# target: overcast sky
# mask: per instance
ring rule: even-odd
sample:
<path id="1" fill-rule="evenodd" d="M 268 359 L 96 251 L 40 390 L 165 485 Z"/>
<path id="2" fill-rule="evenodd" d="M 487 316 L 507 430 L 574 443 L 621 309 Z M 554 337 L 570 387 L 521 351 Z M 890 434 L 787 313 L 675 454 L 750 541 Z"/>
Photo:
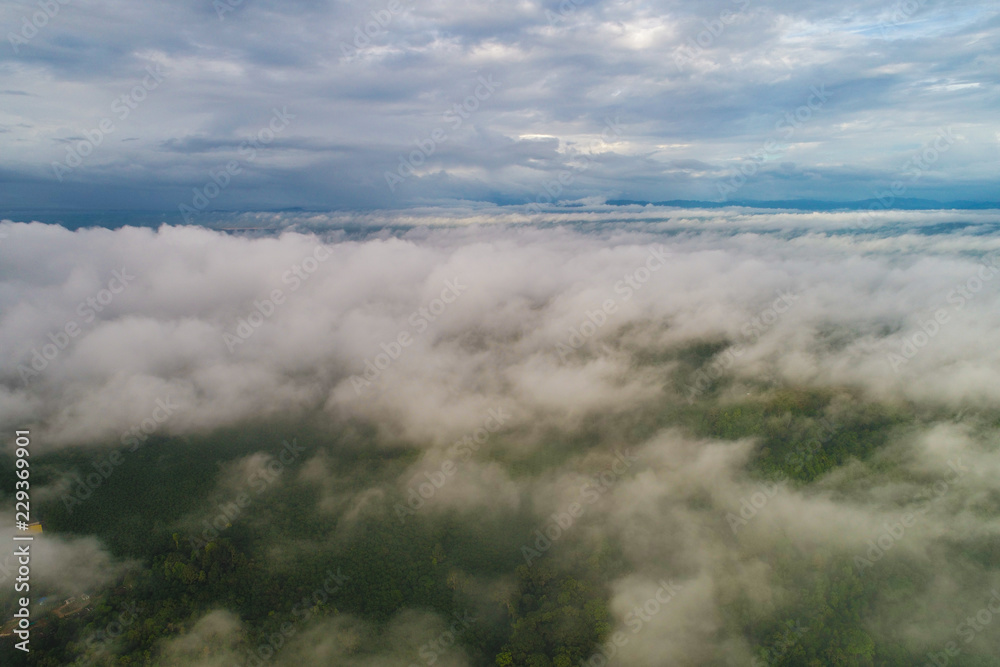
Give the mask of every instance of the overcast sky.
<path id="1" fill-rule="evenodd" d="M 585 199 L 867 199 L 896 186 L 896 196 L 996 201 L 999 157 L 1000 6 L 986 1 L 839 2 L 734 0 L 630 2 L 403 0 L 171 0 L 1 0 L 0 10 L 0 208 L 245 209 L 300 206 L 314 208 L 387 208 L 475 200 L 507 204 Z"/>

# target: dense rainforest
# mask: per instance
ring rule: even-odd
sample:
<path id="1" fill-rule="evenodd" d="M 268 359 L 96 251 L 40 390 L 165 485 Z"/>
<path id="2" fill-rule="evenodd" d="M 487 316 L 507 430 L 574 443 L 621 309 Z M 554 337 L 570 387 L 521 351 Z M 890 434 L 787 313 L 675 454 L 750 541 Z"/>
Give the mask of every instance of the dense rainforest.
<path id="1" fill-rule="evenodd" d="M 453 508 L 407 510 L 407 488 L 395 483 L 420 457 L 413 443 L 387 440 L 372 423 L 345 422 L 332 429 L 318 419 L 294 423 L 259 423 L 199 437 L 153 438 L 136 450 L 121 449 L 121 465 L 84 498 L 50 494 L 38 510 L 47 535 L 96 537 L 124 567 L 101 589 L 89 591 L 90 607 L 64 618 L 38 607 L 31 665 L 172 665 L 166 646 L 183 638 L 210 614 L 226 613 L 238 629 L 184 652 L 191 664 L 261 665 L 281 661 L 296 638 L 314 630 L 336 634 L 341 650 L 359 660 L 369 653 L 376 662 L 382 637 L 410 613 L 436 619 L 399 665 L 447 665 L 461 657 L 472 665 L 563 667 L 606 664 L 635 628 L 648 622 L 639 605 L 633 613 L 611 608 L 613 582 L 629 576 L 635 561 L 611 531 L 599 536 L 569 527 L 555 539 L 543 538 L 547 511 L 527 501 L 473 514 Z M 706 443 L 753 443 L 744 474 L 766 489 L 775 484 L 801 491 L 853 466 L 858 476 L 892 474 L 892 460 L 880 453 L 920 425 L 952 418 L 948 414 L 901 404 L 885 405 L 854 392 L 754 386 L 738 400 L 723 399 L 727 381 L 707 389 L 705 400 L 641 406 L 631 413 L 589 418 L 574 428 L 547 430 L 542 448 L 508 446 L 527 435 L 519 431 L 502 432 L 475 456 L 508 469 L 513 480 L 536 479 L 571 463 L 581 453 L 637 446 L 666 429 Z M 717 635 L 740 635 L 754 649 L 756 664 L 792 666 L 924 664 L 881 616 L 933 584 L 928 564 L 907 551 L 892 552 L 862 568 L 852 554 L 805 550 L 793 540 L 779 538 L 751 555 L 787 593 L 766 606 L 739 592 L 724 600 Z M 109 450 L 80 448 L 33 460 L 36 485 L 83 479 Z M 999 538 L 982 543 L 945 545 L 953 562 L 994 568 L 1000 555 Z M 231 483 L 235 466 L 256 454 L 276 462 L 291 440 L 302 453 L 263 476 Z M 739 550 L 739 529 L 751 519 L 736 506 L 711 513 L 717 529 Z M 682 385 L 713 350 L 688 351 L 671 380 Z M 949 664 L 998 665 L 997 659 L 967 648 Z M 321 484 L 309 482 L 318 460 L 335 473 Z M 0 659 L 6 666 L 22 659 L 5 642 Z M 3 459 L 4 486 L 13 473 L 10 459 Z M 670 578 L 683 588 L 686 572 L 680 567 Z M 656 473 L 656 462 L 624 474 Z"/>

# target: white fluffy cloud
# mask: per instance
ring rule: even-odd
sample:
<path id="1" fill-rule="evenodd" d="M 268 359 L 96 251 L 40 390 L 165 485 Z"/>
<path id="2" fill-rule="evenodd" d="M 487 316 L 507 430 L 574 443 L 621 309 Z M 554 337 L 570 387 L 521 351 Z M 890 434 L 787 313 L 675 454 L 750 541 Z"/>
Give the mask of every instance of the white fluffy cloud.
<path id="1" fill-rule="evenodd" d="M 568 215 L 551 226 L 415 226 L 397 237 L 289 232 L 269 238 L 243 238 L 196 228 L 81 230 L 7 223 L 0 280 L 0 343 L 8 353 L 0 362 L 0 423 L 10 427 L 37 426 L 44 446 L 119 441 L 144 432 L 191 433 L 261 415 L 296 414 L 323 407 L 332 417 L 354 415 L 378 419 L 403 437 L 442 444 L 478 427 L 490 408 L 507 407 L 523 425 L 538 417 L 569 423 L 594 408 L 620 410 L 665 390 L 655 368 L 633 366 L 631 354 L 708 340 L 727 340 L 735 353 L 721 357 L 736 375 L 818 385 L 860 385 L 879 396 L 948 403 L 990 401 L 1000 397 L 997 290 L 991 242 L 973 234 L 948 233 L 934 252 L 924 231 L 947 213 L 904 214 L 898 225 L 848 239 L 840 233 L 853 223 L 849 214 L 806 215 L 698 213 L 671 220 L 637 212 L 629 224 L 605 225 L 599 208 L 576 227 Z M 980 225 L 991 225 L 996 215 L 983 212 Z M 470 218 L 482 224 L 492 219 L 481 211 Z"/>
<path id="2" fill-rule="evenodd" d="M 339 521 L 329 540 L 341 540 L 363 520 L 454 463 L 458 469 L 418 510 L 426 517 L 537 516 L 540 526 L 568 508 L 595 474 L 615 470 L 615 481 L 566 533 L 554 559 L 593 553 L 613 539 L 629 571 L 606 582 L 612 626 L 629 637 L 621 658 L 637 665 L 749 661 L 755 650 L 731 614 L 744 608 L 751 622 L 770 619 L 801 603 L 797 567 L 859 557 L 908 511 L 927 509 L 893 544 L 894 556 L 926 565 L 926 585 L 904 610 L 879 600 L 894 625 L 879 632 L 931 651 L 949 638 L 971 592 L 998 583 L 986 567 L 948 568 L 950 549 L 989 543 L 996 531 L 992 480 L 998 468 L 976 415 L 951 422 L 958 406 L 991 413 L 1000 397 L 1000 271 L 995 271 L 997 213 L 886 213 L 875 229 L 858 231 L 858 215 L 676 210 L 590 206 L 530 223 L 505 209 L 370 214 L 360 226 L 337 216 L 261 215 L 259 221 L 285 230 L 253 238 L 194 228 L 80 230 L 4 222 L 0 266 L 0 428 L 31 428 L 37 450 L 116 443 L 145 433 L 194 434 L 259 419 L 322 415 L 335 429 L 353 416 L 378 426 L 390 442 L 420 449 L 360 483 L 337 465 L 335 449 L 319 449 L 275 490 L 302 484 L 316 488 L 316 510 Z M 705 439 L 679 427 L 644 435 L 626 472 L 614 469 L 617 442 L 545 452 L 552 435 L 657 410 L 702 400 L 698 384 L 680 388 L 670 381 L 681 351 L 712 343 L 717 351 L 704 369 L 709 382 L 716 368 L 733 377 L 712 405 L 735 403 L 760 386 L 798 385 L 830 391 L 827 416 L 834 420 L 867 402 L 917 405 L 927 420 L 907 424 L 865 462 L 848 462 L 810 484 L 764 483 L 746 471 L 757 442 Z M 447 627 L 441 617 L 406 609 L 391 620 L 381 643 L 371 625 L 344 615 L 301 625 L 278 659 L 287 663 L 410 664 L 421 645 Z M 92 538 L 47 538 L 50 552 L 39 550 L 39 582 L 68 594 L 105 583 L 121 570 Z M 167 664 L 215 664 L 237 653 L 244 620 L 220 609 L 162 648 Z M 215 483 L 228 496 L 267 460 L 264 454 L 247 453 L 222 468 Z M 25 383 L 21 376 L 35 352 L 52 357 Z M 765 503 L 742 525 L 731 520 L 754 498 Z M 481 445 L 474 456 L 462 457 L 457 443 L 470 436 Z M 678 585 L 668 604 L 655 597 L 664 580 Z M 557 457 L 535 467 L 508 465 L 535 455 Z M 500 578 L 475 584 L 501 593 L 511 583 Z M 443 664 L 467 664 L 458 648 L 441 658 Z M 636 630 L 635 607 L 657 608 Z M 935 620 L 920 611 L 936 604 L 950 612 Z M 514 553 L 529 535 L 504 535 Z M 274 562 L 293 563 L 295 549 L 284 549 Z"/>

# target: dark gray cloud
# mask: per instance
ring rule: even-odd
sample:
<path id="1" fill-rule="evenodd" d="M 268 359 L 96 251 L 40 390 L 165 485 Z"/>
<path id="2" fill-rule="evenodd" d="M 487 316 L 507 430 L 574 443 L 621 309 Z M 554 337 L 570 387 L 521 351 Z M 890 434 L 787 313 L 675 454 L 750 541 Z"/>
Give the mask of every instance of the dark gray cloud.
<path id="1" fill-rule="evenodd" d="M 0 198 L 11 207 L 177 208 L 209 179 L 209 171 L 240 157 L 240 145 L 266 127 L 276 107 L 295 116 L 212 203 L 217 209 L 265 206 L 390 207 L 463 199 L 531 201 L 588 149 L 594 156 L 556 198 L 745 199 L 865 199 L 892 185 L 944 127 L 952 129 L 957 139 L 907 187 L 907 195 L 943 199 L 994 199 L 1000 138 L 995 124 L 1000 13 L 987 2 L 859 3 L 721 1 L 704 3 L 534 2 L 356 2 L 130 3 L 119 0 L 61 3 L 38 29 L 30 25 L 39 5 L 8 2 L 0 18 L 7 39 L 0 51 L 0 72 L 6 81 L 0 168 L 18 177 L 0 181 Z M 398 188 L 390 189 L 384 178 L 438 129 L 445 132 Z M 718 184 L 750 162 L 752 173 L 736 194 L 720 191 Z M 601 142 L 608 119 L 619 119 L 622 135 Z M 484 96 L 479 77 L 497 82 L 497 88 Z M 781 147 L 755 159 L 770 139 Z"/>

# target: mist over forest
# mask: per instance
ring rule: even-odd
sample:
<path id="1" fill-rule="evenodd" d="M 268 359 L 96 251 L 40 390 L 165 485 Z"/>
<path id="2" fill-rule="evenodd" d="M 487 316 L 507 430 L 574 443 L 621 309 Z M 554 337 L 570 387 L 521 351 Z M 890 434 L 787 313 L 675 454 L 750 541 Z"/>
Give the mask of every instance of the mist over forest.
<path id="1" fill-rule="evenodd" d="M 241 234 L 191 227 L 80 229 L 4 221 L 0 259 L 0 424 L 32 430 L 32 512 L 44 523 L 32 559 L 35 628 L 31 665 L 237 665 L 466 666 L 999 664 L 1000 635 L 990 607 L 1000 604 L 997 437 L 1000 432 L 1000 242 L 996 212 L 885 212 L 862 225 L 857 214 L 597 207 L 530 217 L 500 208 L 361 215 L 247 214 Z M 15 564 L 0 562 L 0 609 L 13 614 Z M 5 494 L 16 481 L 13 456 L 5 450 L 0 468 Z M 84 595 L 88 608 L 61 616 L 51 609 Z M 4 539 L 15 533 L 11 511 L 2 513 Z M 4 642 L 2 664 L 21 659 Z"/>

